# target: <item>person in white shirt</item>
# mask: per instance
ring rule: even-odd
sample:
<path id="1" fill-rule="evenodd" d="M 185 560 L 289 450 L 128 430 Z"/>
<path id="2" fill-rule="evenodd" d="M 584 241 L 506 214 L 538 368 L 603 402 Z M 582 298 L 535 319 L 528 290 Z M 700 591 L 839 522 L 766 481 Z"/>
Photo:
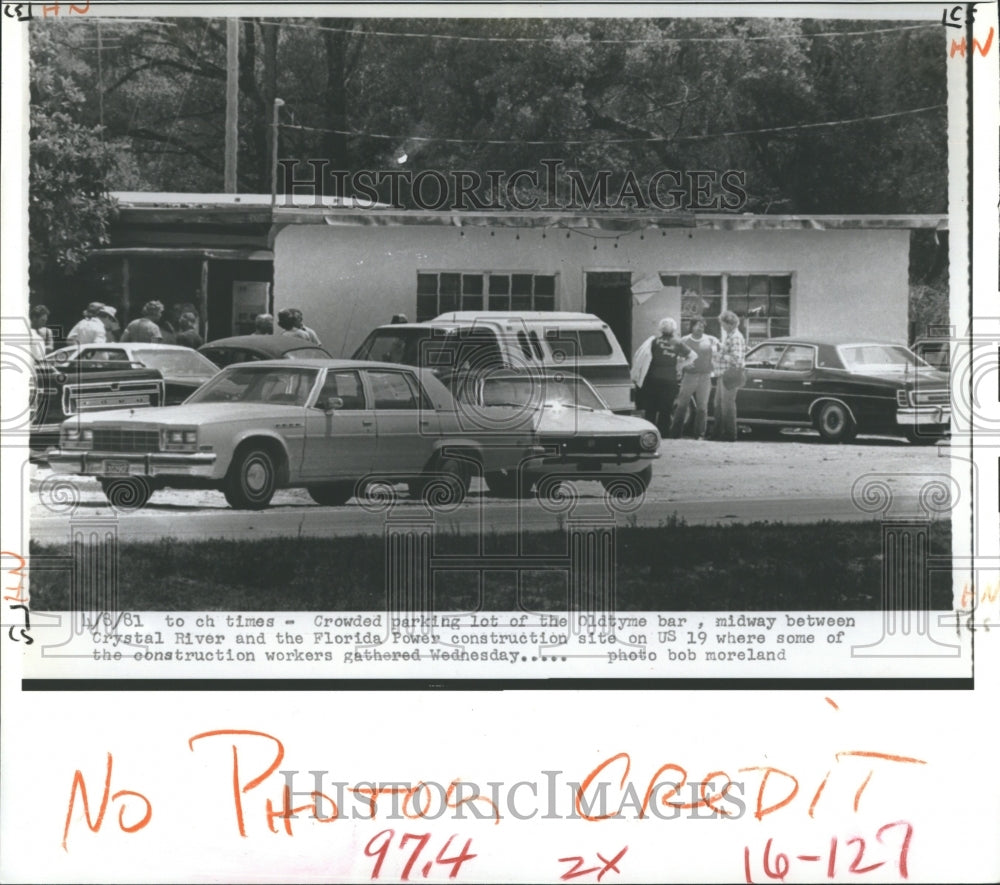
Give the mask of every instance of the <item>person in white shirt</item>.
<path id="1" fill-rule="evenodd" d="M 110 308 L 99 302 L 91 302 L 84 311 L 84 318 L 75 325 L 66 336 L 67 342 L 81 345 L 106 343 L 108 339 L 108 332 L 111 325 L 117 326 L 114 308 Z"/>

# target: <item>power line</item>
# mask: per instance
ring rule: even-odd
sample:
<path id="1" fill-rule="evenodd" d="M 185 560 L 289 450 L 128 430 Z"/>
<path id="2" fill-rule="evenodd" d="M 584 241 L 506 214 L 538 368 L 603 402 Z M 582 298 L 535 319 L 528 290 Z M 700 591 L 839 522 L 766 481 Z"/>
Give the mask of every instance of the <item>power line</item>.
<path id="1" fill-rule="evenodd" d="M 659 45 L 673 43 L 736 43 L 852 37 L 862 37 L 919 30 L 930 30 L 939 27 L 939 24 L 922 24 L 858 31 L 835 31 L 831 32 L 733 36 L 689 37 L 659 36 L 655 38 L 586 38 L 583 42 L 599 45 Z M 393 32 L 364 30 L 282 21 L 278 22 L 261 22 L 262 25 L 378 37 L 488 43 L 541 44 L 562 42 L 567 39 L 565 35 L 542 37 L 512 37 L 478 36 L 416 32 Z"/>
<path id="2" fill-rule="evenodd" d="M 678 136 L 653 136 L 637 138 L 607 139 L 565 139 L 545 140 L 464 138 L 386 134 L 322 128 L 291 124 L 279 123 L 282 129 L 296 130 L 389 140 L 402 143 L 413 142 L 438 142 L 454 144 L 560 146 L 581 146 L 594 145 L 693 141 L 749 135 L 787 133 L 903 117 L 944 109 L 948 105 L 940 104 L 877 115 L 812 123 L 804 123 L 786 126 Z"/>

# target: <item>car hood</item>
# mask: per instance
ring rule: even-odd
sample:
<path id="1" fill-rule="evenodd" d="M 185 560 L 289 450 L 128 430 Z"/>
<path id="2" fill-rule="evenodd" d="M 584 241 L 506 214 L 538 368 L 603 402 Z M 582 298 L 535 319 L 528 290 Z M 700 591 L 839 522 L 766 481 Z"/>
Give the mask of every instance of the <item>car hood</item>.
<path id="1" fill-rule="evenodd" d="M 163 377 L 166 382 L 174 385 L 190 387 L 193 389 L 199 387 L 215 375 L 207 374 L 203 376 L 181 375 L 170 375 L 164 374 Z"/>
<path id="2" fill-rule="evenodd" d="M 643 419 L 601 411 L 590 411 L 586 409 L 568 408 L 545 408 L 540 411 L 536 425 L 537 432 L 541 434 L 557 434 L 562 435 L 580 432 L 615 435 L 641 433 L 651 430 L 656 430 L 655 426 Z"/>
<path id="3" fill-rule="evenodd" d="M 256 423 L 266 424 L 295 418 L 304 419 L 305 408 L 301 406 L 278 404 L 232 403 L 199 403 L 160 407 L 110 410 L 77 416 L 71 419 L 74 425 L 99 424 L 121 424 L 171 426 L 201 426 L 218 423 Z"/>

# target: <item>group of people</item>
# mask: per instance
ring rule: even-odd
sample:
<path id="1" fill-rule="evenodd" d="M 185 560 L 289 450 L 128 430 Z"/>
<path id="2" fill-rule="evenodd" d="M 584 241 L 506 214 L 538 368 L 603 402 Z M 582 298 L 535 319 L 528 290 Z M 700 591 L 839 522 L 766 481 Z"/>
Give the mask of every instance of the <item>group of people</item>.
<path id="1" fill-rule="evenodd" d="M 633 357 L 632 379 L 638 389 L 637 404 L 647 420 L 655 424 L 664 438 L 679 438 L 683 435 L 690 405 L 694 406 L 694 437 L 705 440 L 712 379 L 717 378 L 712 439 L 735 442 L 737 435 L 736 395 L 745 382 L 746 342 L 739 328 L 739 318 L 731 311 L 725 311 L 719 317 L 722 333 L 721 339 L 706 333 L 706 322 L 701 316 L 692 320 L 689 334 L 679 338 L 677 322 L 668 316 L 658 323 L 658 333 L 642 343 Z"/>
<path id="2" fill-rule="evenodd" d="M 288 308 L 279 311 L 277 318 L 278 327 L 282 330 L 280 335 L 297 337 L 306 340 L 315 345 L 321 346 L 320 339 L 312 329 L 304 325 L 304 317 L 302 311 L 296 308 Z M 274 318 L 269 312 L 255 316 L 255 335 L 269 335 L 274 334 Z"/>
<path id="3" fill-rule="evenodd" d="M 101 302 L 90 302 L 83 312 L 83 316 L 66 335 L 66 344 L 90 345 L 119 341 L 123 342 L 176 344 L 196 349 L 205 343 L 199 332 L 199 318 L 195 307 L 190 304 L 173 305 L 170 312 L 174 317 L 173 322 L 166 317 L 163 303 L 158 300 L 150 300 L 143 305 L 140 316 L 127 324 L 124 330 L 120 328 L 116 308 Z M 48 324 L 50 312 L 46 305 L 39 304 L 31 307 L 29 312 L 32 355 L 40 361 L 55 349 L 55 337 Z M 305 325 L 302 311 L 289 307 L 278 312 L 277 322 L 282 334 L 298 337 L 320 346 L 320 339 L 314 331 Z M 267 313 L 256 316 L 254 334 L 265 335 L 274 334 L 274 317 Z"/>
<path id="4" fill-rule="evenodd" d="M 83 317 L 66 335 L 66 343 L 82 345 L 99 344 L 117 341 L 143 343 L 166 343 L 182 345 L 195 349 L 205 343 L 198 331 L 199 319 L 192 305 L 180 305 L 173 307 L 176 320 L 172 322 L 164 317 L 164 305 L 158 299 L 144 303 L 140 316 L 129 323 L 118 338 L 120 328 L 115 307 L 98 302 L 91 302 L 83 312 Z M 32 326 L 35 327 L 35 316 L 48 318 L 48 309 L 43 305 L 37 305 L 31 309 Z"/>

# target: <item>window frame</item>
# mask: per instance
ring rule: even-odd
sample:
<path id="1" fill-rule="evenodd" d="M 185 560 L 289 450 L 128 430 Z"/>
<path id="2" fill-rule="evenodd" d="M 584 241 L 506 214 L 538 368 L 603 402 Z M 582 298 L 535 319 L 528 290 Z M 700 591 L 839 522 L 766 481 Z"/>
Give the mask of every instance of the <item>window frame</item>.
<path id="1" fill-rule="evenodd" d="M 679 271 L 658 271 L 658 277 L 664 286 L 671 285 L 681 289 L 682 295 L 680 324 L 682 334 L 689 334 L 691 320 L 697 317 L 705 319 L 708 333 L 718 336 L 720 332 L 717 316 L 726 310 L 732 310 L 740 319 L 740 325 L 748 346 L 752 347 L 771 338 L 789 336 L 793 333 L 792 326 L 793 305 L 796 293 L 796 273 L 790 270 L 770 271 Z M 683 277 L 710 278 L 720 278 L 720 292 L 696 293 L 703 299 L 719 299 L 719 313 L 713 316 L 704 309 L 699 313 L 684 310 Z M 768 313 L 762 317 L 749 314 L 751 298 L 767 298 Z M 768 293 L 750 293 L 754 279 L 765 278 L 768 282 Z M 731 279 L 746 278 L 746 293 L 731 292 Z M 787 304 L 787 314 L 772 314 L 771 309 L 772 298 L 776 304 L 783 299 Z M 774 292 L 775 287 L 774 280 L 787 280 L 787 292 Z M 742 299 L 745 304 L 739 310 L 731 304 L 734 299 Z M 668 283 L 667 279 L 673 279 L 674 283 Z"/>
<path id="2" fill-rule="evenodd" d="M 556 311 L 559 295 L 559 273 L 530 269 L 519 270 L 417 269 L 415 321 L 423 322 L 453 311 Z M 515 294 L 515 276 L 521 284 L 525 278 L 530 278 L 530 292 Z M 528 300 L 527 306 L 513 306 L 515 298 Z M 452 277 L 457 277 L 458 292 L 451 292 Z M 425 306 L 429 298 L 434 298 L 433 312 Z M 442 278 L 447 278 L 449 291 L 442 291 Z M 552 290 L 539 292 L 539 281 L 543 281 L 543 288 Z M 428 281 L 434 279 L 433 292 L 429 291 Z M 442 304 L 442 297 L 450 300 Z"/>

